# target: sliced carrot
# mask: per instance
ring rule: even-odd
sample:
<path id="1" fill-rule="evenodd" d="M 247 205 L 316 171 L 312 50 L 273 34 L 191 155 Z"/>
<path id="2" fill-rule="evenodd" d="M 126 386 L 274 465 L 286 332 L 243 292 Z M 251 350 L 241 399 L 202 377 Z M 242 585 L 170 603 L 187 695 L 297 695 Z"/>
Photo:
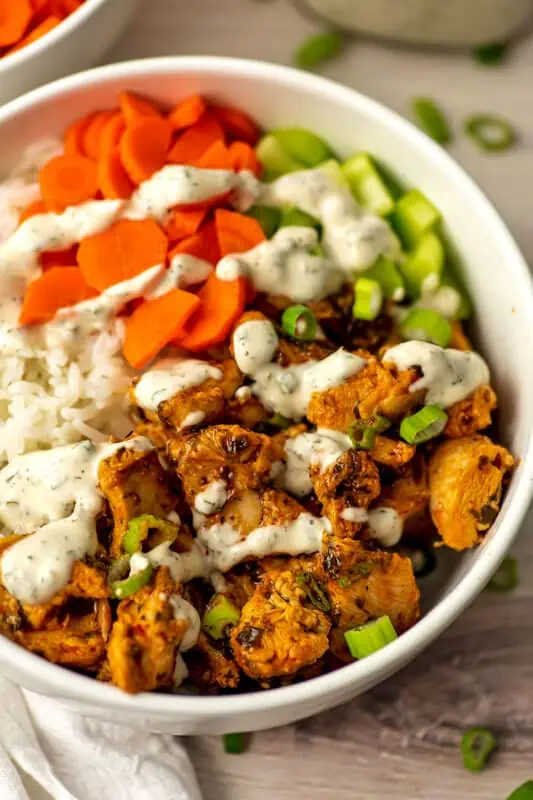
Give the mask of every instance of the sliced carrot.
<path id="1" fill-rule="evenodd" d="M 134 220 L 123 219 L 115 223 L 109 228 L 101 233 L 86 238 L 81 241 L 78 252 L 78 264 L 88 284 L 101 291 L 108 287 L 141 273 L 151 267 L 165 262 L 168 245 L 167 237 L 157 223 L 152 219 Z"/>
<path id="2" fill-rule="evenodd" d="M 112 117 L 106 122 L 101 131 L 99 143 L 100 155 L 106 154 L 118 147 L 121 138 L 125 130 L 125 124 L 123 115 L 120 111 L 116 111 Z"/>
<path id="3" fill-rule="evenodd" d="M 222 140 L 216 140 L 193 165 L 205 169 L 220 169 L 231 170 L 233 169 L 231 157 L 228 149 Z"/>
<path id="4" fill-rule="evenodd" d="M 257 157 L 254 149 L 247 142 L 241 141 L 235 141 L 230 144 L 228 151 L 231 163 L 231 167 L 234 171 L 249 170 L 259 177 L 262 172 L 262 165 Z"/>
<path id="5" fill-rule="evenodd" d="M 0 47 L 8 47 L 17 43 L 22 39 L 29 25 L 33 15 L 33 9 L 29 0 L 0 0 Z"/>
<path id="6" fill-rule="evenodd" d="M 47 271 L 37 279 L 28 285 L 19 318 L 20 324 L 25 325 L 38 324 L 46 322 L 53 318 L 58 309 L 70 306 L 95 296 L 97 292 L 86 284 L 79 268 L 75 267 L 58 267 Z"/>
<path id="7" fill-rule="evenodd" d="M 260 135 L 260 129 L 256 123 L 247 115 L 238 109 L 226 106 L 212 106 L 212 112 L 223 128 L 230 139 L 234 139 L 243 140 L 251 145 L 255 145 L 259 139 Z"/>
<path id="8" fill-rule="evenodd" d="M 86 156 L 84 148 L 84 136 L 89 126 L 99 112 L 92 112 L 74 121 L 66 130 L 64 134 L 64 149 L 67 154 L 76 154 Z"/>
<path id="9" fill-rule="evenodd" d="M 241 278 L 228 282 L 220 280 L 213 272 L 199 291 L 198 295 L 202 303 L 201 307 L 191 321 L 187 334 L 175 341 L 183 347 L 196 353 L 224 340 L 229 333 L 234 323 L 243 312 L 245 304 L 246 282 Z"/>
<path id="10" fill-rule="evenodd" d="M 215 142 L 220 141 L 224 142 L 224 132 L 218 121 L 208 112 L 197 122 L 188 128 L 181 134 L 177 138 L 168 155 L 168 162 L 180 164 L 191 164 L 197 161 Z"/>
<path id="11" fill-rule="evenodd" d="M 36 215 L 48 212 L 48 208 L 42 200 L 37 200 L 32 203 L 24 209 L 20 215 L 19 220 L 19 225 L 28 219 Z"/>
<path id="12" fill-rule="evenodd" d="M 83 135 L 83 150 L 86 156 L 97 161 L 100 151 L 100 139 L 105 126 L 110 120 L 114 116 L 114 112 L 110 110 L 105 110 L 96 113 L 89 123 Z"/>
<path id="13" fill-rule="evenodd" d="M 166 232 L 171 242 L 175 242 L 191 236 L 197 232 L 204 219 L 207 212 L 207 209 L 187 210 L 182 210 L 177 207 L 172 213 L 166 227 Z"/>
<path id="14" fill-rule="evenodd" d="M 45 203 L 52 208 L 61 209 L 93 199 L 98 191 L 96 167 L 93 161 L 83 156 L 72 154 L 65 154 L 51 158 L 40 171 L 39 180 L 42 197 Z"/>
<path id="15" fill-rule="evenodd" d="M 180 130 L 190 126 L 198 122 L 207 109 L 207 105 L 203 97 L 199 95 L 193 95 L 179 102 L 169 114 L 168 118 L 174 130 Z"/>
<path id="16" fill-rule="evenodd" d="M 130 92 L 122 91 L 119 95 L 119 103 L 127 125 L 137 122 L 140 118 L 151 117 L 162 118 L 162 114 L 155 104 L 150 100 Z"/>
<path id="17" fill-rule="evenodd" d="M 215 223 L 221 258 L 230 254 L 244 252 L 253 248 L 265 240 L 265 235 L 259 223 L 251 217 L 235 212 L 224 209 L 216 209 L 215 214 Z"/>
<path id="18" fill-rule="evenodd" d="M 150 361 L 169 343 L 181 334 L 186 323 L 192 315 L 201 305 L 201 300 L 195 294 L 178 289 L 174 289 L 159 297 L 141 304 L 125 322 L 125 335 L 123 347 L 124 356 L 130 365 L 135 368 L 140 369 Z"/>
<path id="19" fill-rule="evenodd" d="M 40 24 L 35 27 L 22 39 L 14 46 L 10 48 L 9 53 L 13 53 L 18 51 L 38 40 L 51 31 L 61 23 L 62 19 L 57 15 L 50 15 L 43 20 Z"/>
<path id="20" fill-rule="evenodd" d="M 136 184 L 148 179 L 156 172 L 164 166 L 169 148 L 171 137 L 171 127 L 167 120 L 154 116 L 138 119 L 127 126 L 126 130 L 120 140 L 119 149 L 123 165 L 131 180 Z"/>
<path id="21" fill-rule="evenodd" d="M 198 232 L 182 240 L 173 248 L 169 254 L 170 258 L 176 255 L 183 253 L 189 254 L 209 262 L 214 266 L 220 259 L 220 252 L 218 244 L 217 233 L 215 226 L 213 222 L 208 222 L 199 229 Z"/>
<path id="22" fill-rule="evenodd" d="M 53 251 L 45 251 L 39 254 L 39 262 L 43 270 L 59 267 L 77 267 L 77 258 L 78 246 L 77 244 L 63 250 Z"/>
<path id="23" fill-rule="evenodd" d="M 112 199 L 127 198 L 133 193 L 134 186 L 124 168 L 120 156 L 119 149 L 117 146 L 115 149 L 101 155 L 97 163 L 97 171 L 98 187 L 104 198 Z"/>
<path id="24" fill-rule="evenodd" d="M 62 7 L 66 15 L 70 15 L 80 8 L 83 3 L 83 0 L 60 0 L 60 4 Z"/>

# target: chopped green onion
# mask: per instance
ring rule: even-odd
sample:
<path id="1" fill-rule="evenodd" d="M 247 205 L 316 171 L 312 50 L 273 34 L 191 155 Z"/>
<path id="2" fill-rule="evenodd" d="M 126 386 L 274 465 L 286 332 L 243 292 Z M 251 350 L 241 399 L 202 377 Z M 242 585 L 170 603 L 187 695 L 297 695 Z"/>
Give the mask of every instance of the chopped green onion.
<path id="1" fill-rule="evenodd" d="M 481 771 L 486 765 L 489 758 L 496 746 L 496 740 L 492 732 L 484 728 L 471 728 L 465 732 L 461 740 L 460 747 L 463 763 L 466 769 L 475 772 Z"/>
<path id="2" fill-rule="evenodd" d="M 384 216 L 393 211 L 395 202 L 393 197 L 379 173 L 370 155 L 366 153 L 358 153 L 342 164 L 342 169 L 352 192 L 361 205 L 379 215 Z"/>
<path id="3" fill-rule="evenodd" d="M 518 560 L 513 557 L 506 557 L 488 584 L 487 589 L 491 591 L 500 592 L 506 592 L 514 590 L 519 583 Z"/>
<path id="4" fill-rule="evenodd" d="M 504 42 L 496 42 L 494 43 L 490 43 L 476 47 L 472 52 L 474 59 L 480 63 L 487 66 L 492 66 L 501 64 L 505 60 L 508 50 L 508 45 Z"/>
<path id="5" fill-rule="evenodd" d="M 296 576 L 296 581 L 301 588 L 302 588 L 311 604 L 323 612 L 327 612 L 331 610 L 331 606 L 328 597 L 318 581 L 314 577 L 311 573 L 302 573 Z"/>
<path id="6" fill-rule="evenodd" d="M 244 733 L 230 733 L 223 736 L 224 751 L 228 754 L 241 754 L 247 750 L 248 746 L 248 735 Z"/>
<path id="7" fill-rule="evenodd" d="M 152 563 L 148 562 L 147 566 L 137 572 L 131 574 L 123 580 L 115 581 L 110 584 L 111 594 L 114 599 L 124 599 L 134 594 L 150 581 L 153 569 Z"/>
<path id="8" fill-rule="evenodd" d="M 398 269 L 393 261 L 382 254 L 372 266 L 364 272 L 364 277 L 377 281 L 380 285 L 386 298 L 400 303 L 405 297 L 405 289 L 403 279 Z"/>
<path id="9" fill-rule="evenodd" d="M 501 117 L 495 115 L 483 114 L 477 114 L 466 119 L 464 123 L 464 128 L 467 135 L 482 149 L 489 152 L 499 152 L 504 151 L 510 148 L 517 142 L 518 136 L 516 131 L 510 123 Z"/>
<path id="10" fill-rule="evenodd" d="M 397 202 L 396 207 L 391 216 L 391 223 L 407 248 L 413 247 L 425 233 L 433 230 L 441 220 L 440 213 L 426 197 L 416 188 L 403 195 Z"/>
<path id="11" fill-rule="evenodd" d="M 268 172 L 271 178 L 277 176 L 299 170 L 304 168 L 303 164 L 292 158 L 286 151 L 275 136 L 271 134 L 266 134 L 259 142 L 256 147 L 256 154 L 259 160 Z"/>
<path id="12" fill-rule="evenodd" d="M 268 419 L 268 423 L 272 426 L 282 429 L 287 429 L 293 421 L 281 414 L 277 413 Z"/>
<path id="13" fill-rule="evenodd" d="M 462 283 L 455 273 L 452 273 L 446 264 L 441 272 L 441 288 L 447 288 L 456 292 L 459 298 L 458 310 L 454 316 L 454 318 L 462 320 L 467 319 L 472 315 L 472 304 L 467 292 Z"/>
<path id="14" fill-rule="evenodd" d="M 293 128 L 275 129 L 270 132 L 278 141 L 286 153 L 297 162 L 301 163 L 306 167 L 314 167 L 334 156 L 333 152 L 327 143 L 314 133 L 306 129 L 298 127 Z"/>
<path id="15" fill-rule="evenodd" d="M 124 536 L 122 544 L 124 552 L 131 554 L 141 550 L 143 541 L 148 537 L 151 531 L 159 531 L 162 535 L 154 542 L 154 546 L 164 541 L 174 541 L 177 535 L 178 529 L 175 523 L 157 517 L 150 514 L 143 514 L 129 521 L 127 530 Z"/>
<path id="16" fill-rule="evenodd" d="M 408 294 L 415 299 L 426 293 L 437 289 L 440 283 L 440 277 L 445 263 L 445 250 L 441 240 L 434 232 L 428 232 L 421 237 L 413 250 L 399 266 Z"/>
<path id="17" fill-rule="evenodd" d="M 516 789 L 508 796 L 507 800 L 533 800 L 533 780 L 528 780 Z"/>
<path id="18" fill-rule="evenodd" d="M 263 206 L 255 206 L 248 210 L 247 214 L 257 220 L 261 226 L 266 237 L 271 238 L 278 229 L 281 221 L 281 212 L 279 209 Z"/>
<path id="19" fill-rule="evenodd" d="M 383 302 L 383 293 L 382 288 L 377 281 L 364 277 L 359 277 L 354 284 L 354 294 L 353 317 L 359 319 L 370 321 L 375 319 L 379 314 L 381 310 Z"/>
<path id="20" fill-rule="evenodd" d="M 397 635 L 389 616 L 382 616 L 382 617 L 345 632 L 344 636 L 351 654 L 355 658 L 360 659 L 370 655 L 381 649 L 396 639 Z"/>
<path id="21" fill-rule="evenodd" d="M 312 311 L 307 307 L 302 305 L 294 305 L 289 307 L 282 313 L 281 324 L 284 331 L 294 338 L 303 341 L 309 341 L 314 340 L 316 334 L 317 326 L 316 318 Z"/>
<path id="22" fill-rule="evenodd" d="M 370 450 L 374 447 L 376 435 L 385 431 L 390 427 L 391 423 L 386 417 L 379 415 L 375 415 L 364 421 L 360 420 L 355 421 L 350 427 L 348 431 L 348 435 L 354 448 L 358 450 Z"/>
<path id="23" fill-rule="evenodd" d="M 444 145 L 449 143 L 452 138 L 451 131 L 445 116 L 439 107 L 429 98 L 422 97 L 413 99 L 413 110 L 415 118 L 419 126 L 423 129 L 425 133 L 440 144 Z"/>
<path id="24" fill-rule="evenodd" d="M 448 347 L 452 336 L 452 328 L 450 322 L 441 314 L 431 309 L 418 308 L 414 308 L 407 315 L 400 326 L 400 330 L 404 338 L 408 340 L 416 340 L 430 342 L 441 347 Z"/>
<path id="25" fill-rule="evenodd" d="M 418 546 L 420 547 L 401 548 L 399 552 L 411 559 L 414 574 L 419 578 L 427 576 L 435 570 L 437 562 L 434 550 L 427 546 Z"/>
<path id="26" fill-rule="evenodd" d="M 400 437 L 410 444 L 418 445 L 438 436 L 442 433 L 446 425 L 448 418 L 447 414 L 437 405 L 426 405 L 416 413 L 403 419 L 400 428 Z"/>
<path id="27" fill-rule="evenodd" d="M 236 606 L 225 596 L 217 593 L 211 600 L 203 618 L 202 627 L 213 639 L 221 639 L 225 634 L 227 627 L 237 624 L 240 618 L 240 613 Z"/>
<path id="28" fill-rule="evenodd" d="M 279 227 L 297 226 L 308 227 L 312 227 L 318 229 L 320 228 L 320 223 L 317 219 L 295 207 L 285 207 L 282 213 Z"/>
<path id="29" fill-rule="evenodd" d="M 345 38 L 338 32 L 332 31 L 324 33 L 317 34 L 306 39 L 302 43 L 298 48 L 295 55 L 295 62 L 297 66 L 303 69 L 311 69 L 339 55 L 343 50 L 345 43 Z"/>
<path id="30" fill-rule="evenodd" d="M 130 568 L 130 556 L 122 556 L 113 561 L 110 566 L 108 572 L 108 581 L 110 585 L 115 582 L 123 579 L 128 575 Z"/>

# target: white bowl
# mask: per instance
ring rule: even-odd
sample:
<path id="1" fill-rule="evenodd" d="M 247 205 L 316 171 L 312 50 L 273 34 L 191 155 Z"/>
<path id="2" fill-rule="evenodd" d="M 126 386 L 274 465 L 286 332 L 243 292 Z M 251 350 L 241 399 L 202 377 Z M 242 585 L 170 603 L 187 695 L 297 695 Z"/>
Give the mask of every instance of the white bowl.
<path id="1" fill-rule="evenodd" d="M 203 696 L 148 694 L 130 697 L 115 688 L 52 665 L 0 636 L 0 673 L 27 687 L 60 700 L 85 714 L 170 733 L 216 733 L 262 729 L 294 721 L 339 704 L 367 690 L 405 665 L 449 626 L 483 588 L 513 540 L 529 504 L 533 488 L 533 373 L 524 352 L 533 340 L 533 296 L 530 275 L 522 257 L 494 208 L 471 180 L 444 151 L 398 115 L 354 91 L 306 73 L 258 62 L 205 57 L 155 59 L 114 65 L 67 78 L 22 97 L 0 111 L 0 176 L 24 148 L 37 138 L 59 133 L 79 114 L 113 104 L 119 90 L 126 88 L 170 104 L 191 93 L 203 93 L 248 110 L 265 128 L 299 123 L 325 136 L 344 157 L 359 148 L 376 154 L 408 186 L 419 186 L 442 210 L 448 232 L 463 259 L 467 284 L 477 304 L 476 342 L 488 360 L 501 401 L 501 437 L 519 461 L 499 517 L 481 547 L 455 561 L 450 575 L 421 622 L 388 647 L 366 659 L 326 675 L 283 688 L 232 696 Z"/>
<path id="2" fill-rule="evenodd" d="M 69 74 L 92 66 L 113 43 L 129 20 L 139 0 L 87 0 L 84 4 L 54 29 L 33 43 L 12 54 L 0 59 L 0 103 L 6 102 L 45 83 Z"/>

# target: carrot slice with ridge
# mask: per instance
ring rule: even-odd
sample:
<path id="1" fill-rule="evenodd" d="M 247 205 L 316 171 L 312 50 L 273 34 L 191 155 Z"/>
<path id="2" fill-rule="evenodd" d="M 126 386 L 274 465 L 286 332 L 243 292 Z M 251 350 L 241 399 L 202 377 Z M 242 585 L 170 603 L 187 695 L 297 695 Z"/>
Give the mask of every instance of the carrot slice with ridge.
<path id="1" fill-rule="evenodd" d="M 94 198 L 98 190 L 96 170 L 96 166 L 93 161 L 83 156 L 72 154 L 64 154 L 55 157 L 46 163 L 39 173 L 39 182 L 43 200 L 51 208 L 62 209 L 85 202 Z"/>
<path id="2" fill-rule="evenodd" d="M 83 149 L 86 156 L 97 161 L 100 151 L 100 139 L 106 124 L 108 123 L 115 112 L 108 110 L 104 110 L 96 113 L 89 123 L 83 135 Z"/>
<path id="3" fill-rule="evenodd" d="M 50 15 L 44 19 L 41 23 L 32 29 L 29 34 L 22 39 L 14 46 L 9 49 L 8 53 L 13 53 L 18 51 L 38 40 L 51 31 L 62 22 L 62 18 L 57 15 Z"/>
<path id="4" fill-rule="evenodd" d="M 254 218 L 224 209 L 216 209 L 215 214 L 215 224 L 221 257 L 231 254 L 244 252 L 253 248 L 265 241 L 266 237 L 259 223 Z"/>
<path id="5" fill-rule="evenodd" d="M 123 166 L 120 156 L 119 149 L 115 149 L 101 155 L 97 163 L 97 174 L 98 186 L 105 199 L 122 199 L 129 198 L 134 190 L 134 186 Z"/>
<path id="6" fill-rule="evenodd" d="M 152 101 L 139 95 L 125 91 L 119 93 L 119 102 L 126 124 L 129 125 L 137 121 L 142 118 L 149 117 L 162 118 L 162 113 Z"/>
<path id="7" fill-rule="evenodd" d="M 120 140 L 119 149 L 123 165 L 131 180 L 137 184 L 149 179 L 152 175 L 163 167 L 166 161 L 171 139 L 171 127 L 167 120 L 153 116 L 141 118 L 127 126 L 126 130 Z"/>
<path id="8" fill-rule="evenodd" d="M 236 108 L 226 106 L 216 105 L 212 107 L 212 112 L 223 128 L 229 138 L 243 140 L 251 145 L 255 145 L 259 139 L 261 131 L 258 125 L 248 115 Z"/>
<path id="9" fill-rule="evenodd" d="M 180 130 L 190 126 L 198 122 L 205 112 L 207 108 L 206 102 L 202 96 L 198 95 L 192 95 L 179 102 L 169 113 L 168 118 L 174 130 Z"/>
<path id="10" fill-rule="evenodd" d="M 181 334 L 187 321 L 201 305 L 201 300 L 195 294 L 178 289 L 174 289 L 163 295 L 142 303 L 125 322 L 125 334 L 123 348 L 124 357 L 132 367 L 140 369 L 155 357 L 164 347 Z"/>
<path id="11" fill-rule="evenodd" d="M 245 307 L 246 281 L 242 278 L 232 281 L 221 281 L 213 272 L 197 293 L 202 304 L 189 325 L 187 333 L 181 338 L 176 338 L 176 343 L 185 348 L 194 352 L 199 352 L 215 344 L 224 341 L 236 321 L 242 313 Z"/>
<path id="12" fill-rule="evenodd" d="M 102 291 L 110 286 L 137 275 L 152 267 L 165 262 L 168 245 L 168 240 L 161 228 L 155 221 L 150 219 L 136 220 L 121 219 L 103 232 L 83 239 L 80 244 L 77 258 L 79 266 L 85 279 L 90 286 Z"/>
<path id="13" fill-rule="evenodd" d="M 47 207 L 45 203 L 41 200 L 37 200 L 32 203 L 25 208 L 21 213 L 19 219 L 19 225 L 28 219 L 38 214 L 47 213 L 49 209 Z"/>
<path id="14" fill-rule="evenodd" d="M 195 166 L 205 169 L 220 169 L 231 170 L 233 169 L 231 157 L 228 149 L 222 140 L 218 140 L 213 143 L 195 163 Z"/>
<path id="15" fill-rule="evenodd" d="M 96 296 L 97 292 L 87 285 L 78 267 L 59 267 L 50 269 L 34 281 L 28 285 L 19 318 L 20 325 L 27 325 L 44 323 L 53 318 L 59 309 L 73 305 Z"/>
<path id="16" fill-rule="evenodd" d="M 191 164 L 197 161 L 215 142 L 220 141 L 224 142 L 224 132 L 218 121 L 207 111 L 199 121 L 188 128 L 178 136 L 169 153 L 167 158 L 169 162 L 179 164 Z"/>
<path id="17" fill-rule="evenodd" d="M 220 253 L 217 236 L 217 232 L 213 222 L 208 222 L 199 229 L 198 232 L 182 240 L 173 248 L 169 254 L 170 258 L 183 253 L 189 254 L 206 261 L 214 265 L 220 260 Z"/>
<path id="18" fill-rule="evenodd" d="M 17 43 L 22 39 L 29 25 L 33 15 L 33 9 L 29 0 L 0 0 L 0 47 L 8 47 Z"/>
<path id="19" fill-rule="evenodd" d="M 207 213 L 207 209 L 187 210 L 182 210 L 176 207 L 172 212 L 166 227 L 166 232 L 171 242 L 175 242 L 190 236 L 196 233 L 200 227 Z"/>
<path id="20" fill-rule="evenodd" d="M 115 111 L 113 117 L 109 119 L 103 127 L 100 136 L 99 142 L 100 154 L 101 156 L 110 152 L 116 148 L 119 144 L 126 127 L 123 115 L 120 111 Z"/>
<path id="21" fill-rule="evenodd" d="M 230 144 L 228 151 L 231 164 L 230 168 L 235 171 L 248 170 L 255 174 L 258 178 L 261 175 L 263 168 L 261 163 L 257 157 L 254 149 L 247 143 L 243 141 L 235 141 Z"/>

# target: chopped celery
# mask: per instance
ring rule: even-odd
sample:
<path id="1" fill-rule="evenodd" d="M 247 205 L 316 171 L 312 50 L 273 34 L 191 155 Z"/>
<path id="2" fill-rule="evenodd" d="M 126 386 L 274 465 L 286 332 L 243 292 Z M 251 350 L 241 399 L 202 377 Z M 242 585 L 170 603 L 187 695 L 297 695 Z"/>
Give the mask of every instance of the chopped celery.
<path id="1" fill-rule="evenodd" d="M 314 133 L 306 129 L 298 127 L 291 128 L 275 129 L 269 134 L 275 137 L 283 149 L 291 158 L 307 167 L 314 167 L 319 165 L 320 163 L 333 157 L 334 153 L 326 142 Z"/>
<path id="2" fill-rule="evenodd" d="M 304 168 L 303 163 L 297 161 L 287 152 L 276 137 L 272 134 L 266 134 L 258 143 L 256 149 L 256 155 L 268 172 L 270 176 L 275 176 L 299 170 Z"/>
<path id="3" fill-rule="evenodd" d="M 456 292 L 459 296 L 459 304 L 458 311 L 453 315 L 455 319 L 461 320 L 470 318 L 472 314 L 472 303 L 468 294 L 457 275 L 451 272 L 448 266 L 445 266 L 441 274 L 441 279 L 440 283 L 442 288 L 448 288 Z"/>
<path id="4" fill-rule="evenodd" d="M 285 207 L 282 212 L 279 227 L 297 226 L 310 227 L 316 228 L 318 231 L 320 228 L 320 222 L 309 214 L 291 206 L 292 207 Z"/>
<path id="5" fill-rule="evenodd" d="M 325 161 L 319 165 L 319 169 L 341 186 L 349 188 L 347 180 L 345 175 L 339 162 L 332 158 Z"/>
<path id="6" fill-rule="evenodd" d="M 260 206 L 253 206 L 249 211 L 248 209 L 247 214 L 257 220 L 261 226 L 266 237 L 271 238 L 280 226 L 282 216 L 280 210 L 272 207 Z"/>
<path id="7" fill-rule="evenodd" d="M 352 192 L 362 206 L 381 216 L 385 216 L 393 211 L 395 204 L 393 197 L 379 173 L 371 157 L 365 153 L 358 153 L 342 164 L 342 169 Z"/>
<path id="8" fill-rule="evenodd" d="M 441 314 L 433 309 L 413 308 L 407 315 L 400 325 L 400 329 L 403 336 L 406 340 L 417 340 L 430 342 L 444 348 L 449 346 L 452 335 L 452 328 L 450 322 Z"/>
<path id="9" fill-rule="evenodd" d="M 354 302 L 352 312 L 354 318 L 370 321 L 374 320 L 379 314 L 381 310 L 383 302 L 383 293 L 382 288 L 376 280 L 372 280 L 365 277 L 356 278 L 354 285 Z"/>
<path id="10" fill-rule="evenodd" d="M 407 292 L 411 297 L 416 299 L 423 294 L 437 289 L 440 284 L 440 277 L 444 266 L 445 256 L 444 247 L 441 240 L 436 234 L 429 232 L 422 237 L 414 249 L 399 266 L 401 272 L 404 279 Z"/>
<path id="11" fill-rule="evenodd" d="M 377 281 L 380 285 L 384 295 L 387 299 L 391 299 L 396 302 L 401 302 L 405 296 L 405 288 L 403 279 L 397 267 L 393 261 L 381 254 L 374 265 L 364 272 L 364 277 Z"/>
<path id="12" fill-rule="evenodd" d="M 413 189 L 399 199 L 391 216 L 391 222 L 403 243 L 409 249 L 416 245 L 424 234 L 434 229 L 441 219 L 440 213 L 426 197 L 418 189 Z"/>

